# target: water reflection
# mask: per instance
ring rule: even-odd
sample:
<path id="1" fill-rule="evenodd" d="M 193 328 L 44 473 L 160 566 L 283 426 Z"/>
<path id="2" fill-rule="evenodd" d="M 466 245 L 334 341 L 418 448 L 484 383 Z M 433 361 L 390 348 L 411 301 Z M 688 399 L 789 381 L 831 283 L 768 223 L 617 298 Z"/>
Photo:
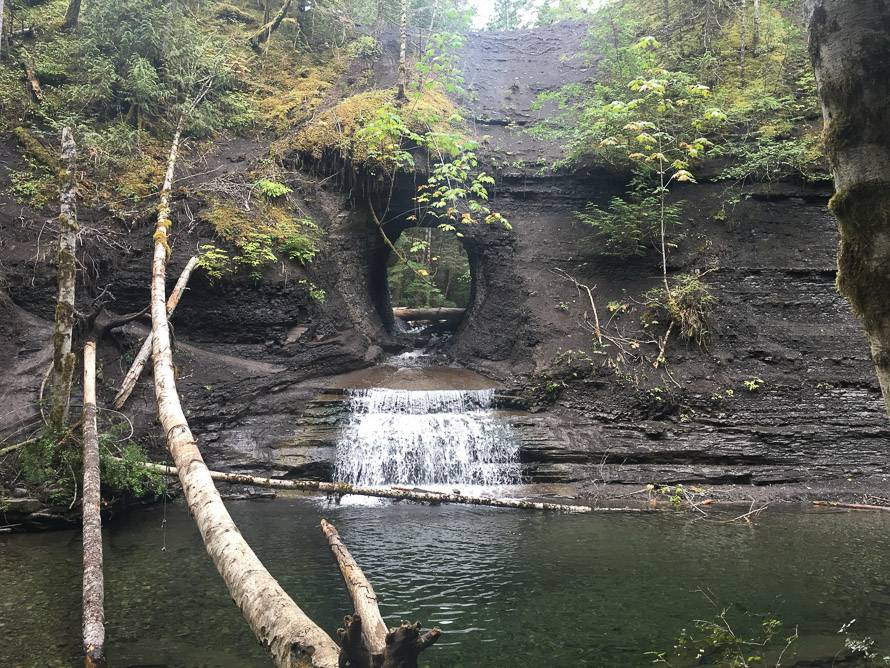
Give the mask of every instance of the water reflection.
<path id="1" fill-rule="evenodd" d="M 799 625 L 804 658 L 832 656 L 843 644 L 836 632 L 844 622 L 857 617 L 857 634 L 873 636 L 881 649 L 890 648 L 890 539 L 885 515 L 769 510 L 756 527 L 691 520 L 687 513 L 646 516 L 571 516 L 449 506 L 427 507 L 411 504 L 339 505 L 320 499 L 294 498 L 265 502 L 230 502 L 231 512 L 260 557 L 309 615 L 332 633 L 351 606 L 317 523 L 323 515 L 332 520 L 379 592 L 383 614 L 391 624 L 407 618 L 441 626 L 446 636 L 425 657 L 430 666 L 646 666 L 645 650 L 668 648 L 679 629 L 695 618 L 712 618 L 715 612 L 697 589 L 711 589 L 723 604 L 737 604 L 753 612 L 773 612 L 788 624 Z M 166 508 L 167 524 L 162 527 L 163 507 L 136 514 L 106 531 L 106 570 L 110 666 L 267 666 L 268 662 L 230 600 L 182 506 Z M 0 536 L 0 666 L 75 666 L 79 634 L 80 558 L 78 533 Z"/>

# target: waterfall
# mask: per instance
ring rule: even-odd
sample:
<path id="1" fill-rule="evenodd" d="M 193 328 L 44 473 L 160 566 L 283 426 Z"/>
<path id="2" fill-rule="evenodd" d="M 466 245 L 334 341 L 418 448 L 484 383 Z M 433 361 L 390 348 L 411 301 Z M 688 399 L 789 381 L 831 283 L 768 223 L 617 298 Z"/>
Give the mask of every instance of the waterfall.
<path id="1" fill-rule="evenodd" d="M 519 482 L 518 445 L 509 426 L 493 413 L 494 390 L 413 391 L 373 388 L 348 391 L 350 419 L 338 440 L 335 480 L 363 485 L 414 484 L 502 485 Z"/>

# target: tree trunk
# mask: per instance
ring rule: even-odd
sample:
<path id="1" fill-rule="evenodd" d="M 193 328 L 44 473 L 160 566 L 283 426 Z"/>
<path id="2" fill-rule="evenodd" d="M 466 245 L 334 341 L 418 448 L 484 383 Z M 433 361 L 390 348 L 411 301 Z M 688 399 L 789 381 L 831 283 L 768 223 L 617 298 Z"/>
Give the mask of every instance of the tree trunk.
<path id="1" fill-rule="evenodd" d="M 100 459 L 96 416 L 97 412 L 95 379 L 96 355 L 96 341 L 91 338 L 84 344 L 83 369 L 83 477 L 82 510 L 83 572 L 82 601 L 82 645 L 86 668 L 102 665 L 104 658 L 105 629 L 104 624 L 104 599 L 103 554 L 100 507 Z"/>
<path id="2" fill-rule="evenodd" d="M 346 650 L 347 643 L 340 643 L 349 654 L 353 668 L 366 668 L 355 664 L 368 656 L 367 668 L 382 662 L 386 647 L 386 638 L 388 629 L 380 613 L 376 594 L 372 586 L 342 541 L 335 527 L 324 519 L 321 519 L 321 528 L 327 539 L 342 575 L 348 591 L 353 602 L 354 610 L 361 620 L 361 639 L 362 651 L 353 643 L 353 650 Z"/>
<path id="3" fill-rule="evenodd" d="M 64 23 L 64 28 L 67 30 L 73 30 L 77 28 L 81 6 L 81 0 L 69 0 Z"/>
<path id="4" fill-rule="evenodd" d="M 453 493 L 449 494 L 395 486 L 389 487 L 379 487 L 355 485 L 342 483 L 258 477 L 244 474 L 209 471 L 209 475 L 213 480 L 246 485 L 343 495 L 349 494 L 435 504 L 448 503 L 522 509 L 579 513 L 598 512 L 649 512 L 639 508 L 595 508 L 588 506 L 529 501 L 512 498 L 479 497 Z M 177 468 L 159 464 L 145 463 L 143 467 L 170 476 L 178 476 Z"/>
<path id="5" fill-rule="evenodd" d="M 744 83 L 745 77 L 746 45 L 748 37 L 747 32 L 748 28 L 747 24 L 748 12 L 747 0 L 741 0 L 741 18 L 740 35 L 739 58 L 740 83 Z"/>
<path id="6" fill-rule="evenodd" d="M 407 101 L 406 92 L 408 81 L 407 54 L 408 24 L 408 0 L 401 0 L 400 7 L 400 44 L 399 61 L 397 101 Z"/>
<path id="7" fill-rule="evenodd" d="M 756 56 L 759 48 L 761 36 L 761 9 L 760 0 L 753 0 L 753 24 L 752 47 L 752 53 Z"/>
<path id="8" fill-rule="evenodd" d="M 887 409 L 890 415 L 890 103 L 890 3 L 871 0 L 809 0 L 809 47 L 823 109 L 825 146 L 834 178 L 836 192 L 829 205 L 839 221 L 838 286 L 864 324 Z"/>
<path id="9" fill-rule="evenodd" d="M 4 33 L 4 0 L 0 0 L 0 57 L 2 57 L 2 53 Z"/>
<path id="10" fill-rule="evenodd" d="M 122 382 L 121 387 L 114 399 L 113 406 L 116 410 L 121 410 L 135 387 L 152 352 L 152 335 L 149 333 Z M 173 314 L 185 289 L 191 274 L 198 261 L 196 257 L 192 257 L 183 270 L 173 290 L 167 300 L 166 306 L 168 318 Z"/>
<path id="11" fill-rule="evenodd" d="M 375 36 L 379 37 L 383 30 L 385 21 L 385 0 L 376 0 L 376 9 L 375 32 Z"/>
<path id="12" fill-rule="evenodd" d="M 263 7 L 263 26 L 269 23 L 271 19 L 271 0 L 264 0 Z"/>
<path id="13" fill-rule="evenodd" d="M 60 193 L 59 235 L 57 261 L 58 292 L 53 335 L 53 363 L 49 425 L 55 431 L 61 431 L 67 422 L 69 402 L 76 356 L 71 352 L 75 310 L 75 290 L 76 276 L 75 253 L 78 230 L 76 210 L 76 147 L 71 130 L 67 127 L 62 129 L 62 159 L 66 166 Z"/>
<path id="14" fill-rule="evenodd" d="M 292 0 L 286 0 L 272 21 L 265 24 L 250 38 L 249 43 L 254 50 L 258 50 L 271 36 L 271 35 L 278 27 L 287 14 L 292 4 Z"/>
<path id="15" fill-rule="evenodd" d="M 301 610 L 268 572 L 241 535 L 222 502 L 188 425 L 177 393 L 165 299 L 165 274 L 168 249 L 168 230 L 171 225 L 169 200 L 180 135 L 178 128 L 172 143 L 159 203 L 152 266 L 151 295 L 154 377 L 159 417 L 188 507 L 200 532 L 207 551 L 224 581 L 233 600 L 238 606 L 257 638 L 270 652 L 277 666 L 288 668 L 311 666 L 315 668 L 332 668 L 338 665 L 339 650 L 335 642 Z"/>

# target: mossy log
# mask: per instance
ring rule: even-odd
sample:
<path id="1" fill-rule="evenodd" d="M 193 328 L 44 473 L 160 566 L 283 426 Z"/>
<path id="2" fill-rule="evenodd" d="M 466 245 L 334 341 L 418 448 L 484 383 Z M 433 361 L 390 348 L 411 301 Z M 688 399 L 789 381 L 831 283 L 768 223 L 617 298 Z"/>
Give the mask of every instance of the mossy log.
<path id="1" fill-rule="evenodd" d="M 272 20 L 264 25 L 258 30 L 254 34 L 249 40 L 250 46 L 255 50 L 259 50 L 262 45 L 270 38 L 272 34 L 279 26 L 287 14 L 292 4 L 292 0 L 285 0 L 280 10 Z"/>
<path id="2" fill-rule="evenodd" d="M 809 48 L 823 109 L 825 144 L 837 192 L 829 203 L 839 222 L 838 288 L 850 302 L 864 325 L 887 408 L 890 415 L 890 103 L 890 3 L 870 0 L 809 0 Z"/>
<path id="3" fill-rule="evenodd" d="M 75 318 L 76 259 L 75 255 L 78 230 L 76 206 L 76 147 L 71 130 L 67 127 L 62 129 L 62 156 L 66 166 L 60 191 L 59 234 L 57 252 L 57 276 L 58 288 L 53 335 L 53 358 L 49 423 L 52 430 L 57 433 L 61 432 L 67 422 L 71 388 L 75 363 L 75 354 L 71 351 Z"/>

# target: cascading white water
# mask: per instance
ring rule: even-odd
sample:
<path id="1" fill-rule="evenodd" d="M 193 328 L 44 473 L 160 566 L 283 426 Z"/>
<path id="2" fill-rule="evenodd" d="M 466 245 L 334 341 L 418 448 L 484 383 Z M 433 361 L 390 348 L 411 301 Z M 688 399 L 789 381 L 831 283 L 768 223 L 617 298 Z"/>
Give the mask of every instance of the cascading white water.
<path id="1" fill-rule="evenodd" d="M 350 418 L 339 440 L 337 449 L 336 480 L 362 485 L 413 484 L 503 485 L 519 482 L 518 444 L 509 426 L 493 413 L 494 390 L 413 391 L 373 388 L 362 390 L 348 390 Z"/>

